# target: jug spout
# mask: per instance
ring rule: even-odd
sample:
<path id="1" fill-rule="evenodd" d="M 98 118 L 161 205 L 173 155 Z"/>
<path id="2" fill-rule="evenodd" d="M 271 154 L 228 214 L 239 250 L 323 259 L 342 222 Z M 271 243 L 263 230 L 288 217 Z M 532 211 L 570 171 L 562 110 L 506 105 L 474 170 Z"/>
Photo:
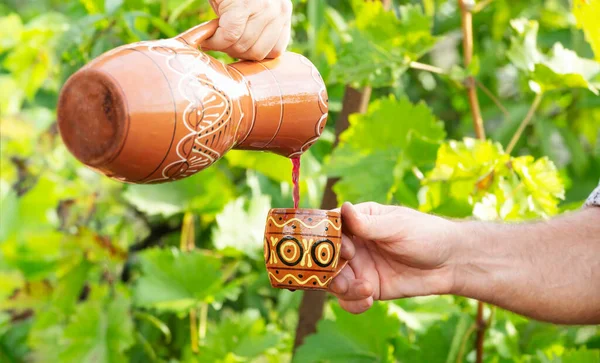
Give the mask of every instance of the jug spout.
<path id="1" fill-rule="evenodd" d="M 249 118 L 243 130 L 248 132 L 241 137 L 235 145 L 235 149 L 268 151 L 287 157 L 293 157 L 301 154 L 316 142 L 324 129 L 328 116 L 328 97 L 325 85 L 319 73 L 315 67 L 306 57 L 293 53 L 286 53 L 279 58 L 262 62 L 252 62 L 244 61 L 229 65 L 235 72 L 239 72 L 248 86 L 253 106 L 250 112 L 254 114 Z"/>
<path id="2" fill-rule="evenodd" d="M 70 77 L 61 91 L 57 111 L 59 131 L 67 148 L 76 158 L 89 167 L 112 178 L 129 183 L 163 183 L 187 177 L 211 165 L 231 149 L 268 151 L 287 157 L 294 157 L 306 151 L 319 138 L 327 120 L 328 108 L 327 92 L 318 71 L 310 61 L 301 55 L 289 52 L 276 59 L 259 62 L 243 61 L 226 65 L 200 51 L 197 43 L 214 32 L 216 25 L 214 21 L 199 26 L 173 39 L 141 42 L 123 46 L 108 52 L 94 60 Z"/>

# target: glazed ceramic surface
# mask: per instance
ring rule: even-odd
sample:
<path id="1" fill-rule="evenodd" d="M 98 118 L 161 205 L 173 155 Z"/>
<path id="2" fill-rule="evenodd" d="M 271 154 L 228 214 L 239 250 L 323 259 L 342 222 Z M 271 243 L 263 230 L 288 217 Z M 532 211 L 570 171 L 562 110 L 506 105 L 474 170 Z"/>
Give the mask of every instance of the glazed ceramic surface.
<path id="1" fill-rule="evenodd" d="M 325 126 L 328 113 L 328 99 L 325 86 L 318 71 L 310 61 L 301 55 L 289 52 L 278 58 L 259 62 L 243 61 L 226 65 L 200 51 L 198 47 L 215 32 L 218 22 L 214 20 L 198 26 L 172 39 L 141 42 L 119 47 L 102 55 L 74 74 L 66 83 L 61 92 L 58 107 L 58 124 L 61 136 L 70 152 L 84 164 L 112 178 L 129 183 L 163 183 L 187 177 L 211 165 L 230 149 L 264 150 L 288 157 L 298 156 L 316 142 Z"/>
<path id="2" fill-rule="evenodd" d="M 346 261 L 340 259 L 342 226 L 340 213 L 322 210 L 302 209 L 271 209 L 267 217 L 264 240 L 264 256 L 269 277 L 272 286 L 278 288 L 310 290 L 326 290 L 332 280 L 341 270 L 345 265 Z"/>

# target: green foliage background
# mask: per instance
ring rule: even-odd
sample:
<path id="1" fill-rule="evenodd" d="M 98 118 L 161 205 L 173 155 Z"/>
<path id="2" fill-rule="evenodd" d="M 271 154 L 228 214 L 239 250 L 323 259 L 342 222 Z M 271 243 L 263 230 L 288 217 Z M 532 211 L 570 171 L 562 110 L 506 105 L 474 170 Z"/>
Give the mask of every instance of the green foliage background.
<path id="1" fill-rule="evenodd" d="M 264 215 L 270 206 L 291 206 L 290 161 L 272 154 L 233 151 L 211 168 L 185 180 L 158 186 L 121 185 L 84 168 L 63 147 L 55 125 L 57 94 L 68 76 L 88 61 L 119 44 L 171 36 L 215 16 L 205 0 L 1 0 L 0 5 L 0 213 L 0 362 L 288 362 L 474 362 L 474 301 L 451 296 L 416 298 L 376 304 L 370 311 L 357 317 L 344 312 L 332 299 L 317 330 L 291 358 L 301 293 L 270 289 L 261 255 Z M 456 0 L 395 1 L 389 12 L 377 2 L 296 0 L 291 50 L 305 54 L 317 65 L 327 82 L 331 108 L 330 121 L 322 138 L 302 159 L 302 207 L 319 207 L 327 176 L 340 178 L 334 188 L 341 200 L 398 203 L 447 216 L 509 221 L 548 217 L 579 206 L 600 180 L 600 78 L 600 3 L 596 0 L 483 1 L 474 4 L 475 57 L 470 67 L 462 67 L 460 12 Z M 485 308 L 490 324 L 484 345 L 486 362 L 600 362 L 600 329 L 596 327 L 564 327 L 532 321 L 501 310 Z M 335 149 L 333 128 L 341 108 L 345 85 L 374 88 L 367 113 L 350 117 L 350 126 Z M 489 141 L 475 141 L 464 81 L 472 75 L 481 86 L 478 92 Z M 509 156 L 505 148 L 533 104 L 532 121 Z M 487 91 L 503 105 L 498 107 Z"/>

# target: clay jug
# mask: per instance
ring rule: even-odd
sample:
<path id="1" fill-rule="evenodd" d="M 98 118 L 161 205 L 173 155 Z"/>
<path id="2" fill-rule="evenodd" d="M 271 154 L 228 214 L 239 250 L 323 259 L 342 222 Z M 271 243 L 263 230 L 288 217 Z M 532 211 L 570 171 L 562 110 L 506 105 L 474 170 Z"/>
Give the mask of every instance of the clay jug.
<path id="1" fill-rule="evenodd" d="M 66 147 L 82 163 L 114 179 L 129 183 L 161 183 L 185 178 L 210 166 L 231 149 L 268 151 L 287 157 L 294 157 L 306 151 L 319 137 L 326 124 L 328 112 L 328 99 L 324 82 L 314 65 L 302 55 L 288 52 L 278 58 L 259 62 L 242 61 L 227 65 L 198 50 L 202 42 L 213 35 L 218 25 L 216 19 L 193 28 L 174 38 L 162 40 L 140 42 L 119 47 L 100 56 L 72 75 L 61 90 L 58 106 L 58 127 Z"/>

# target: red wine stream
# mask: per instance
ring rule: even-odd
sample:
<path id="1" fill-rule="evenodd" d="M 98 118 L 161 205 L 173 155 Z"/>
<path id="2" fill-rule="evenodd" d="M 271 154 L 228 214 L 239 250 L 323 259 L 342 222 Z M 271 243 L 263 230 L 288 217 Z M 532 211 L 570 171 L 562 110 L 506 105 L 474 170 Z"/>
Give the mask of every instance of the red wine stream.
<path id="1" fill-rule="evenodd" d="M 300 156 L 296 157 L 291 158 L 292 164 L 293 165 L 292 172 L 293 192 L 293 196 L 294 208 L 298 210 L 299 202 L 299 185 L 300 163 Z"/>

